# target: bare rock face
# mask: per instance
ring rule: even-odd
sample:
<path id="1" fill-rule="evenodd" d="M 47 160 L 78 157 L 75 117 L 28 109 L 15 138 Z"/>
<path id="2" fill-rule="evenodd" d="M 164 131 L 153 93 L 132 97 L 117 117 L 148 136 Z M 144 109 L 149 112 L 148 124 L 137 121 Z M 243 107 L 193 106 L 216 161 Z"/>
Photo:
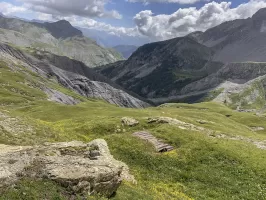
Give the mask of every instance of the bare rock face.
<path id="1" fill-rule="evenodd" d="M 149 106 L 149 104 L 140 99 L 137 95 L 128 93 L 128 92 L 107 78 L 97 73 L 93 70 L 87 67 L 84 63 L 65 57 L 52 54 L 48 52 L 29 49 L 26 51 L 21 51 L 8 45 L 0 43 L 0 58 L 5 60 L 8 63 L 15 63 L 13 64 L 19 63 L 31 71 L 47 79 L 54 77 L 57 82 L 62 86 L 71 90 L 85 97 L 100 99 L 104 100 L 109 103 L 122 107 L 139 108 L 144 108 Z M 49 100 L 70 105 L 79 103 L 79 101 L 63 94 L 64 93 L 46 87 L 41 89 L 49 96 Z"/>
<path id="2" fill-rule="evenodd" d="M 109 150 L 106 141 L 101 139 L 97 139 L 87 144 L 77 141 L 62 143 L 48 143 L 43 146 L 13 147 L 15 146 L 0 145 L 0 187 L 12 185 L 22 177 L 40 178 L 53 180 L 62 186 L 67 188 L 71 193 L 76 194 L 88 195 L 99 194 L 109 197 L 115 192 L 120 185 L 122 180 L 126 178 L 130 181 L 134 180 L 134 177 L 129 174 L 127 165 L 114 159 Z"/>

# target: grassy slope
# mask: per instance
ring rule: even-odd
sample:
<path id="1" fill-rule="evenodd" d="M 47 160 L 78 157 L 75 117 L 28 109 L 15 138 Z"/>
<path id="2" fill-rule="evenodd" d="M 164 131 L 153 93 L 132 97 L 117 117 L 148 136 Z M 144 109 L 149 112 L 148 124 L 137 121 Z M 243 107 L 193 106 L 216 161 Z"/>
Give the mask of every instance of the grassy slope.
<path id="1" fill-rule="evenodd" d="M 243 141 L 228 140 L 209 137 L 203 133 L 179 129 L 165 124 L 159 125 L 148 125 L 145 121 L 145 117 L 160 116 L 168 116 L 198 125 L 196 120 L 200 119 L 215 122 L 202 125 L 207 128 L 219 131 L 229 136 L 243 136 L 259 140 L 266 140 L 266 131 L 256 132 L 251 132 L 248 126 L 261 126 L 266 128 L 265 118 L 249 113 L 241 113 L 235 112 L 226 107 L 213 103 L 189 104 L 171 104 L 167 106 L 140 110 L 119 108 L 101 101 L 82 98 L 83 102 L 75 106 L 68 106 L 46 101 L 46 96 L 38 88 L 38 83 L 49 84 L 54 84 L 35 75 L 27 76 L 20 72 L 13 72 L 7 68 L 5 63 L 1 62 L 0 67 L 0 112 L 20 120 L 20 124 L 26 124 L 33 127 L 33 131 L 17 134 L 12 134 L 0 127 L 0 143 L 20 145 L 36 144 L 46 142 L 80 140 L 87 142 L 96 138 L 103 138 L 107 140 L 111 151 L 115 158 L 127 163 L 139 184 L 135 185 L 124 182 L 118 191 L 113 200 L 136 199 L 159 199 L 210 199 L 251 199 L 262 200 L 266 198 L 266 158 L 265 150 L 258 149 L 253 145 Z M 52 182 L 26 179 L 21 181 L 15 188 L 3 190 L 0 199 L 64 199 L 69 198 L 64 189 Z M 146 129 L 158 137 L 175 146 L 177 150 L 164 154 L 157 154 L 149 144 L 131 136 L 134 131 Z M 140 126 L 133 128 L 126 128 L 125 133 L 116 133 L 117 126 L 121 126 L 120 119 L 124 116 L 131 116 L 141 121 Z M 71 95 L 75 94 L 60 87 L 56 86 L 60 90 Z"/>

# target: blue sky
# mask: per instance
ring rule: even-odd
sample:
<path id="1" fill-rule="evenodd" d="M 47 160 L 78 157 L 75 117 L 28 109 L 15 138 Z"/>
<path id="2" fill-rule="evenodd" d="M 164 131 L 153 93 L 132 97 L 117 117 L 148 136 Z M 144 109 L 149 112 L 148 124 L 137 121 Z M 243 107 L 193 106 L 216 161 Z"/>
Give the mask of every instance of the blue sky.
<path id="1" fill-rule="evenodd" d="M 194 31 L 203 31 L 228 20 L 251 17 L 255 12 L 261 8 L 266 7 L 266 0 L 237 0 L 227 1 L 218 0 L 214 1 L 210 0 L 92 0 L 29 0 L 0 0 L 0 12 L 7 15 L 30 19 L 36 19 L 50 21 L 55 21 L 61 19 L 65 19 L 69 21 L 74 25 L 86 28 L 104 31 L 110 34 L 119 36 L 136 37 L 145 37 L 155 41 L 167 39 L 182 36 Z"/>

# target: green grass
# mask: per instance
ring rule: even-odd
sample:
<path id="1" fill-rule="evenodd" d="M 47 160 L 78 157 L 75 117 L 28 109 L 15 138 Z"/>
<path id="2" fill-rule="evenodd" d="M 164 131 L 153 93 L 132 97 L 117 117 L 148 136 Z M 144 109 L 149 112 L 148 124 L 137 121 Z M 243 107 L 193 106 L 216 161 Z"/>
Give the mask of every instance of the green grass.
<path id="1" fill-rule="evenodd" d="M 197 104 L 167 104 L 156 108 L 138 109 L 127 109 L 108 104 L 103 101 L 81 97 L 82 102 L 74 106 L 69 106 L 47 101 L 47 96 L 39 89 L 38 84 L 46 84 L 71 96 L 78 97 L 75 93 L 61 87 L 51 80 L 46 80 L 36 75 L 29 73 L 21 66 L 19 71 L 14 72 L 7 68 L 5 63 L 1 62 L 0 66 L 0 112 L 17 119 L 22 123 L 33 127 L 33 132 L 13 135 L 0 127 L 0 142 L 5 144 L 24 145 L 40 144 L 48 142 L 79 140 L 88 142 L 96 138 L 102 138 L 107 141 L 110 149 L 115 158 L 126 163 L 139 184 L 123 182 L 116 194 L 112 199 L 117 200 L 150 200 L 173 199 L 185 200 L 190 199 L 223 200 L 227 199 L 238 200 L 266 200 L 266 157 L 265 150 L 258 149 L 255 145 L 243 141 L 214 138 L 208 136 L 204 133 L 181 129 L 165 124 L 148 124 L 146 117 L 167 116 L 210 129 L 229 136 L 241 136 L 255 140 L 266 140 L 266 131 L 252 132 L 248 127 L 255 126 L 266 127 L 265 117 L 260 117 L 250 113 L 239 113 L 223 105 L 208 102 Z M 23 179 L 14 187 L 2 189 L 0 199 L 70 199 L 69 195 L 66 190 L 55 183 L 45 180 L 39 180 Z M 174 146 L 176 150 L 163 154 L 158 154 L 150 144 L 132 136 L 132 133 L 140 130 L 149 130 L 152 134 Z M 141 123 L 136 127 L 122 127 L 121 118 L 125 116 L 136 118 Z M 198 119 L 212 122 L 205 124 L 198 124 Z M 127 130 L 121 134 L 116 132 L 118 127 Z M 99 197 L 88 197 L 88 199 L 104 199 Z"/>
<path id="2" fill-rule="evenodd" d="M 250 87 L 239 93 L 235 94 L 231 94 L 230 97 L 232 100 L 232 102 L 229 106 L 234 109 L 235 108 L 239 105 L 241 108 L 248 109 L 260 109 L 264 107 L 266 102 L 265 97 L 266 96 L 265 91 L 263 84 L 259 81 L 258 81 L 254 83 L 253 83 Z M 249 100 L 251 96 L 255 96 L 257 97 L 253 100 Z M 257 92 L 258 94 L 255 93 Z"/>

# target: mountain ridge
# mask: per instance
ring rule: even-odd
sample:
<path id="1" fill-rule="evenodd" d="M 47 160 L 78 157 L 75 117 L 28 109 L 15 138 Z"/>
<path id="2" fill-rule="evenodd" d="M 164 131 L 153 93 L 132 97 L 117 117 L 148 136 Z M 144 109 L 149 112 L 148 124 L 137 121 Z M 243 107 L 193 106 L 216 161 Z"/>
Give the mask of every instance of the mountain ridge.
<path id="1" fill-rule="evenodd" d="M 93 67 L 117 61 L 122 59 L 121 55 L 112 49 L 106 49 L 100 46 L 94 41 L 89 38 L 83 36 L 82 32 L 72 26 L 69 22 L 65 21 L 61 21 L 53 23 L 44 22 L 46 23 L 27 22 L 19 19 L 0 17 L 0 28 L 2 29 L 0 32 L 0 41 L 24 47 L 30 47 L 51 52 L 52 53 L 56 54 L 70 57 L 83 62 L 89 67 Z"/>
<path id="2" fill-rule="evenodd" d="M 258 78 L 264 74 L 253 76 L 251 80 L 243 78 L 240 83 L 234 82 L 236 78 L 236 74 L 243 73 L 243 77 L 247 77 L 251 76 L 249 73 L 251 69 L 246 66 L 254 66 L 256 70 L 260 70 L 254 63 L 259 62 L 266 63 L 266 7 L 255 13 L 251 18 L 228 21 L 209 29 L 204 32 L 199 31 L 191 33 L 184 37 L 176 38 L 164 41 L 150 43 L 142 46 L 125 61 L 98 67 L 96 70 L 126 88 L 158 104 L 169 102 L 198 102 L 208 100 L 217 100 L 223 103 L 225 102 L 232 107 L 263 107 L 262 103 L 258 106 L 257 101 L 264 102 L 265 97 L 260 95 L 265 92 L 264 86 L 259 89 L 251 85 L 256 85 L 257 80 L 265 81 Z M 232 74 L 225 77 L 221 76 L 222 72 L 227 70 Z M 238 63 L 244 67 L 238 67 L 236 72 L 231 66 L 237 66 L 233 63 Z M 236 102 L 236 96 L 240 95 L 247 101 L 246 104 L 239 98 Z M 243 97 L 243 93 L 248 94 L 248 97 Z M 253 89 L 253 92 L 246 92 Z M 194 88 L 192 92 L 190 88 Z"/>
<path id="3" fill-rule="evenodd" d="M 60 20 L 56 22 L 43 22 L 45 23 L 32 22 L 33 24 L 38 26 L 42 28 L 44 28 L 52 34 L 55 38 L 60 39 L 60 38 L 65 39 L 69 37 L 73 37 L 75 36 L 79 37 L 83 37 L 83 33 L 82 32 L 71 25 L 70 22 L 69 22 L 65 20 Z"/>
<path id="4" fill-rule="evenodd" d="M 85 97 L 89 97 L 102 99 L 112 104 L 124 107 L 142 108 L 150 105 L 132 96 L 126 92 L 120 87 L 105 77 L 96 73 L 85 65 L 82 62 L 70 59 L 66 57 L 56 55 L 46 52 L 30 49 L 25 49 L 24 51 L 16 49 L 8 45 L 0 43 L 1 60 L 6 59 L 11 63 L 17 60 L 26 67 L 30 70 L 49 79 L 54 76 L 59 84 Z M 52 90 L 48 88 L 48 92 Z"/>

